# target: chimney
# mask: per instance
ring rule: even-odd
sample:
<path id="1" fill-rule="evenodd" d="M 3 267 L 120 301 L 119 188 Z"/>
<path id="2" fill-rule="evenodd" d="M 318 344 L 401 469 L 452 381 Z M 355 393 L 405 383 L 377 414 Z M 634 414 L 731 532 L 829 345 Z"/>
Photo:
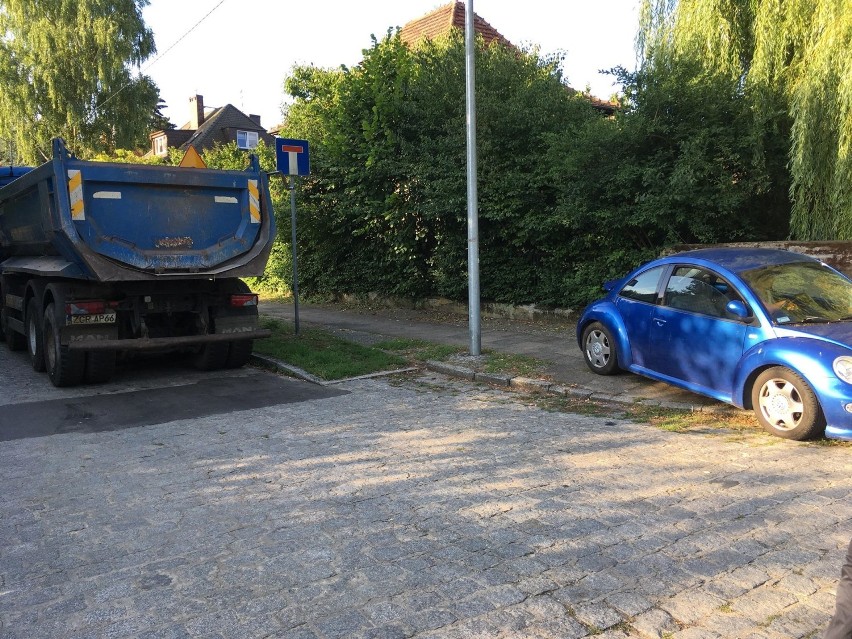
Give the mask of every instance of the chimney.
<path id="1" fill-rule="evenodd" d="M 251 114 L 248 117 L 256 124 L 260 127 L 261 125 L 261 115 Z"/>
<path id="2" fill-rule="evenodd" d="M 196 130 L 204 123 L 204 112 L 203 95 L 196 95 L 190 97 L 190 128 Z"/>

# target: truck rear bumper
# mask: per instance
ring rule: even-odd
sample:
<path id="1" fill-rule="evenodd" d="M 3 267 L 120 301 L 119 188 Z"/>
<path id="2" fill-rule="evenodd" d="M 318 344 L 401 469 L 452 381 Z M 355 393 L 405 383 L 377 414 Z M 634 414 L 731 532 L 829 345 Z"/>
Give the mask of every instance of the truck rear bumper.
<path id="1" fill-rule="evenodd" d="M 72 340 L 67 347 L 72 350 L 79 350 L 94 351 L 98 350 L 139 351 L 165 349 L 182 346 L 202 345 L 207 343 L 240 341 L 266 338 L 272 336 L 272 331 L 268 329 L 256 329 L 250 331 L 176 337 L 128 339 L 88 339 Z"/>

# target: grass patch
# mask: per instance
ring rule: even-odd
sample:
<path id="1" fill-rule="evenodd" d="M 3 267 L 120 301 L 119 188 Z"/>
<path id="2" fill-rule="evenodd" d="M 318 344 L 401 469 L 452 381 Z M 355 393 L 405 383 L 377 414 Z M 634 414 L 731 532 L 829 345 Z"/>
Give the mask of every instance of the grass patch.
<path id="1" fill-rule="evenodd" d="M 280 304 L 293 304 L 293 299 L 292 294 L 288 293 L 284 293 L 267 291 L 261 291 L 258 293 L 261 303 Z"/>
<path id="2" fill-rule="evenodd" d="M 552 395 L 545 395 L 537 399 L 536 405 L 545 410 L 556 412 L 564 412 L 586 416 L 603 417 L 616 417 L 618 416 L 612 406 L 594 401 L 575 398 Z"/>
<path id="3" fill-rule="evenodd" d="M 523 355 L 502 353 L 489 350 L 485 350 L 480 361 L 468 361 L 461 363 L 466 367 L 471 367 L 479 372 L 530 377 L 542 376 L 542 371 L 545 367 L 545 363 L 535 358 Z M 469 352 L 466 347 L 434 343 L 412 338 L 399 338 L 379 342 L 375 347 L 398 354 L 413 362 L 436 361 L 446 361 Z"/>
<path id="4" fill-rule="evenodd" d="M 544 409 L 625 420 L 647 424 L 668 432 L 685 433 L 692 431 L 705 431 L 711 423 L 713 428 L 741 437 L 747 433 L 753 435 L 765 435 L 770 444 L 785 441 L 778 438 L 773 438 L 763 431 L 750 413 L 740 414 L 711 414 L 686 410 L 668 408 L 638 403 L 628 405 L 602 402 L 566 397 L 547 397 L 541 399 L 538 404 Z"/>
<path id="5" fill-rule="evenodd" d="M 399 356 L 373 347 L 362 346 L 336 337 L 324 331 L 312 329 L 302 329 L 299 336 L 294 335 L 294 329 L 291 323 L 271 318 L 261 318 L 261 325 L 273 331 L 272 338 L 255 341 L 254 352 L 270 356 L 302 369 L 324 380 L 337 380 L 397 368 L 406 364 L 406 360 Z"/>
<path id="6" fill-rule="evenodd" d="M 274 332 L 270 339 L 256 340 L 254 352 L 270 356 L 302 369 L 324 380 L 333 380 L 362 375 L 403 366 L 408 363 L 420 363 L 431 360 L 442 361 L 450 360 L 467 352 L 466 347 L 434 343 L 414 338 L 399 338 L 386 340 L 369 347 L 353 343 L 335 336 L 326 331 L 315 329 L 302 329 L 299 336 L 294 335 L 293 323 L 269 317 L 261 317 L 260 324 Z M 545 365 L 532 357 L 487 351 L 476 365 L 476 369 L 482 372 L 529 376 L 535 376 Z"/>
<path id="7" fill-rule="evenodd" d="M 380 342 L 374 345 L 378 349 L 394 353 L 410 361 L 422 362 L 430 360 L 442 361 L 467 351 L 464 347 L 434 343 L 412 338 L 397 338 Z"/>
<path id="8" fill-rule="evenodd" d="M 532 377 L 542 377 L 542 370 L 546 367 L 543 362 L 533 357 L 517 354 L 500 353 L 491 351 L 485 351 L 486 358 L 483 368 L 483 372 L 498 374 L 508 374 L 513 376 Z"/>
<path id="9" fill-rule="evenodd" d="M 701 412 L 635 404 L 623 408 L 623 416 L 628 419 L 649 424 L 665 431 L 682 433 L 698 429 L 706 429 L 711 422 L 714 429 L 718 428 L 736 434 L 768 435 L 759 426 L 752 413 L 739 413 L 733 412 L 729 414 L 714 413 L 710 414 Z"/>

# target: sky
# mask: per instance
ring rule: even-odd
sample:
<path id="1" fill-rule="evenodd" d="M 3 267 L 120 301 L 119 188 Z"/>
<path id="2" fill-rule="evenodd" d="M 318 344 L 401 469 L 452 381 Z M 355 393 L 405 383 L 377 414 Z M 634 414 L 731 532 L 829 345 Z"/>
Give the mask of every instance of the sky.
<path id="1" fill-rule="evenodd" d="M 189 119 L 189 96 L 202 94 L 205 106 L 218 107 L 230 103 L 245 112 L 260 115 L 262 125 L 268 129 L 281 121 L 281 106 L 285 99 L 283 83 L 293 66 L 311 64 L 329 69 L 360 62 L 362 50 L 371 47 L 371 34 L 381 39 L 389 28 L 401 26 L 448 2 L 440 0 L 313 0 L 290 2 L 283 0 L 152 0 L 142 13 L 146 23 L 153 31 L 158 52 L 142 64 L 141 71 L 154 79 L 167 106 L 163 113 L 178 127 Z M 590 88 L 593 95 L 606 99 L 617 90 L 610 77 L 597 73 L 618 65 L 635 69 L 635 39 L 638 23 L 638 0 L 473 0 L 473 10 L 517 46 L 538 45 L 542 54 L 565 52 L 563 71 L 568 83 L 578 89 Z"/>

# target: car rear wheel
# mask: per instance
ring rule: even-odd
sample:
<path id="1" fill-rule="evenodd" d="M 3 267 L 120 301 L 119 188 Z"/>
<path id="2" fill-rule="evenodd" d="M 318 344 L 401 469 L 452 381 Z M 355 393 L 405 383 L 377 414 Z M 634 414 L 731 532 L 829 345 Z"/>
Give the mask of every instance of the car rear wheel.
<path id="1" fill-rule="evenodd" d="M 774 367 L 766 370 L 758 376 L 752 389 L 752 407 L 762 427 L 773 435 L 792 440 L 802 441 L 821 435 L 825 428 L 825 422 L 820 405 L 813 391 L 806 381 L 789 369 L 782 367 Z"/>
<path id="2" fill-rule="evenodd" d="M 594 322 L 584 330 L 582 339 L 584 358 L 588 366 L 594 373 L 602 375 L 610 375 L 618 372 L 618 360 L 616 346 L 611 334 L 605 326 L 598 322 Z"/>

